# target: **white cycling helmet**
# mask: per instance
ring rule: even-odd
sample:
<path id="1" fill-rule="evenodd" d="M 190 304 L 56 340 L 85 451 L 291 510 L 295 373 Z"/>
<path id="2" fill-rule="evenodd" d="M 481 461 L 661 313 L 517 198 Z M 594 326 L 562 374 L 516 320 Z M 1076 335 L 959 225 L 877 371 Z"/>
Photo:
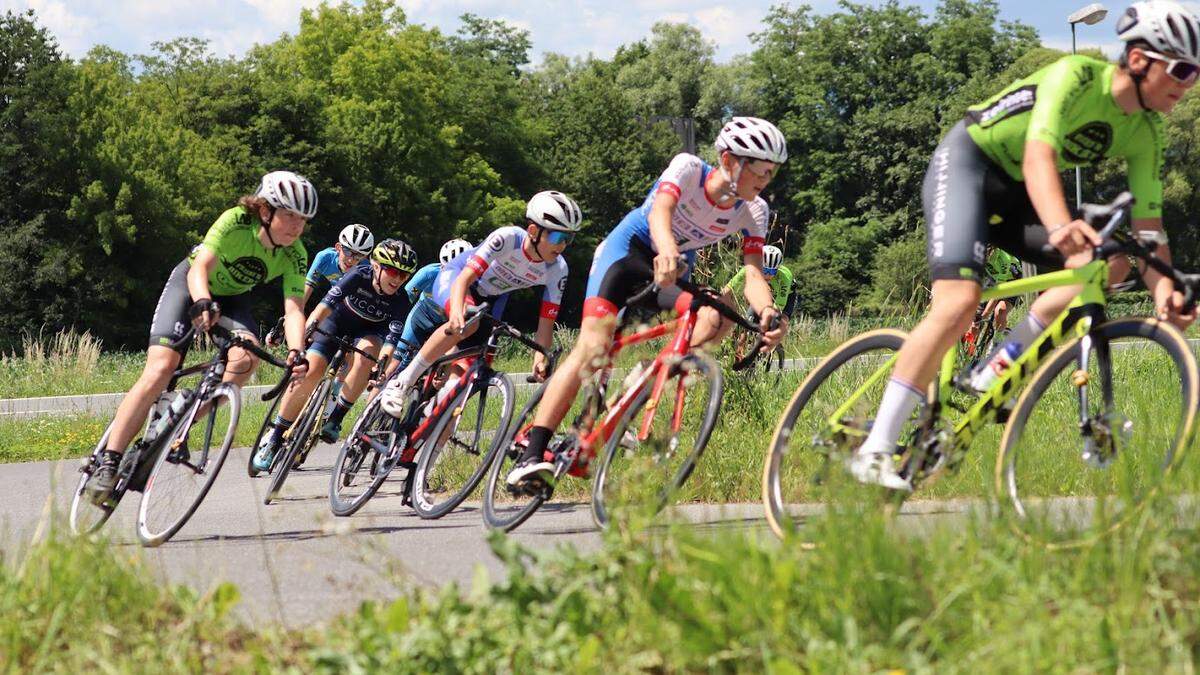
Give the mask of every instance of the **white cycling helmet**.
<path id="1" fill-rule="evenodd" d="M 755 117 L 734 117 L 720 131 L 714 145 L 720 151 L 727 151 L 738 157 L 751 158 L 781 164 L 787 161 L 786 140 L 778 128 L 770 122 Z"/>
<path id="2" fill-rule="evenodd" d="M 1193 64 L 1200 65 L 1200 12 L 1195 5 L 1187 5 L 1170 0 L 1147 0 L 1131 5 L 1118 21 L 1116 28 L 1118 37 L 1126 43 L 1138 41 L 1146 43 L 1154 50 L 1178 57 Z"/>
<path id="3" fill-rule="evenodd" d="M 313 218 L 317 211 L 318 199 L 316 189 L 307 178 L 290 171 L 273 171 L 263 176 L 258 193 L 274 208 L 292 210 L 307 219 Z"/>
<path id="4" fill-rule="evenodd" d="M 582 222 L 582 212 L 577 203 L 563 193 L 556 191 L 543 191 L 534 195 L 527 204 L 526 215 L 527 219 L 546 229 L 567 232 L 579 232 Z"/>
<path id="5" fill-rule="evenodd" d="M 770 269 L 775 270 L 781 265 L 783 258 L 783 253 L 781 249 L 772 245 L 765 245 L 762 249 L 762 265 L 764 269 Z"/>
<path id="6" fill-rule="evenodd" d="M 439 261 L 443 264 L 448 263 L 464 252 L 472 248 L 471 244 L 465 240 L 461 239 L 452 239 L 443 244 L 439 253 Z"/>
<path id="7" fill-rule="evenodd" d="M 370 253 L 374 246 L 374 237 L 368 228 L 361 224 L 351 224 L 341 230 L 338 240 L 343 248 L 364 255 Z"/>

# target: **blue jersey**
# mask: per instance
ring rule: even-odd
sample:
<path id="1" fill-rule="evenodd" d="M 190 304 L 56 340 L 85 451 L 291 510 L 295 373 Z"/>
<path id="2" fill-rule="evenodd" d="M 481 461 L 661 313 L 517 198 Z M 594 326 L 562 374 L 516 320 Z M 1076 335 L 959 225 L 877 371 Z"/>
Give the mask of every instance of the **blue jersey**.
<path id="1" fill-rule="evenodd" d="M 441 263 L 431 263 L 420 268 L 405 286 L 405 291 L 409 294 L 410 298 L 414 303 L 422 297 L 431 297 L 434 284 L 442 267 Z"/>
<path id="2" fill-rule="evenodd" d="M 326 295 L 321 302 L 332 310 L 332 318 L 337 325 L 362 323 L 377 324 L 379 334 L 383 334 L 383 326 L 387 328 L 386 344 L 395 344 L 403 331 L 405 320 L 413 305 L 407 293 L 400 291 L 392 295 L 382 294 L 375 290 L 371 265 L 368 261 L 364 261 L 346 273 Z"/>
<path id="3" fill-rule="evenodd" d="M 330 247 L 321 251 L 315 256 L 306 276 L 306 284 L 314 287 L 323 281 L 334 284 L 346 274 L 340 268 L 336 247 Z"/>

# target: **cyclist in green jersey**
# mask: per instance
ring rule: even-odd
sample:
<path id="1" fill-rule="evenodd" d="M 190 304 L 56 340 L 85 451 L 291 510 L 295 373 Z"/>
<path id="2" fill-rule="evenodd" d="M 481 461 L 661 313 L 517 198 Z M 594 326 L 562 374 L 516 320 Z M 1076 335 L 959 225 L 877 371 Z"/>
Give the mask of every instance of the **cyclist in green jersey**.
<path id="1" fill-rule="evenodd" d="M 1021 262 L 1014 256 L 995 246 L 990 246 L 986 257 L 983 284 L 985 288 L 1021 278 L 1022 274 Z M 983 309 L 981 315 L 985 316 L 991 313 L 996 333 L 1000 333 L 1008 329 L 1007 317 L 1010 311 L 1016 304 L 1015 298 L 1000 298 L 989 301 Z"/>
<path id="2" fill-rule="evenodd" d="M 145 420 L 151 406 L 165 388 L 189 347 L 174 344 L 186 334 L 189 325 L 204 331 L 217 324 L 256 341 L 257 328 L 250 310 L 248 290 L 281 276 L 283 280 L 286 340 L 289 347 L 288 363 L 293 364 L 293 376 L 305 375 L 303 299 L 307 256 L 300 238 L 306 224 L 317 212 L 317 192 L 305 177 L 288 171 L 276 171 L 264 175 L 257 194 L 242 197 L 237 205 L 220 215 L 199 245 L 174 268 L 159 300 L 152 322 L 146 364 L 140 377 L 122 401 L 114 419 L 108 443 L 88 487 L 93 496 L 103 498 L 113 489 L 120 457 Z M 225 380 L 243 384 L 257 367 L 257 359 L 240 348 L 230 349 Z"/>
<path id="3" fill-rule="evenodd" d="M 790 269 L 782 264 L 783 254 L 781 249 L 772 245 L 765 245 L 762 250 L 762 272 L 771 290 L 775 307 L 783 308 L 783 315 L 791 318 L 794 309 L 795 297 L 794 276 Z M 742 267 L 727 283 L 723 292 L 735 292 L 734 297 L 740 296 L 745 288 L 746 267 Z M 760 323 L 758 315 L 752 309 L 749 313 L 752 323 Z"/>
<path id="4" fill-rule="evenodd" d="M 893 457 L 902 426 L 919 404 L 945 353 L 969 327 L 978 305 L 987 244 L 996 244 L 1031 262 L 1053 268 L 1074 268 L 1089 262 L 1100 237 L 1086 222 L 1073 216 L 1065 199 L 1060 171 L 1118 156 L 1126 160 L 1129 186 L 1134 195 L 1133 226 L 1143 238 L 1158 242 L 1156 255 L 1169 262 L 1170 254 L 1162 224 L 1163 118 L 1195 83 L 1200 70 L 1200 15 L 1171 0 L 1136 2 L 1118 22 L 1117 31 L 1125 46 L 1119 65 L 1081 56 L 1067 56 L 1014 84 L 982 104 L 969 108 L 965 119 L 947 133 L 935 151 L 925 177 L 923 195 L 932 286 L 932 306 L 901 349 L 870 433 L 849 464 L 856 479 L 900 490 L 912 488 L 897 472 Z M 1068 287 L 1044 292 L 1031 307 L 1028 317 L 1013 329 L 1008 339 L 1025 347 L 1067 306 L 1079 289 Z M 1159 317 L 1181 326 L 1191 323 L 1195 314 L 1182 312 L 1182 298 L 1169 279 L 1148 268 L 1143 277 L 1153 296 Z M 1128 261 L 1118 257 L 1111 262 L 1114 283 L 1128 274 Z"/>

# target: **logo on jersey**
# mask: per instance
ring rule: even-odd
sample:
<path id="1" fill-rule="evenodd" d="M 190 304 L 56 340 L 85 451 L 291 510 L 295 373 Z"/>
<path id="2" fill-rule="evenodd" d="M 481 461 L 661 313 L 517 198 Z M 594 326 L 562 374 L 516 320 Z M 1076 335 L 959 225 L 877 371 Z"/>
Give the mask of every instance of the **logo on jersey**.
<path id="1" fill-rule="evenodd" d="M 498 252 L 503 248 L 503 238 L 499 236 L 494 236 L 488 240 L 488 244 L 491 249 Z"/>
<path id="2" fill-rule="evenodd" d="M 568 280 L 565 275 L 559 278 L 558 285 L 558 290 L 560 293 L 564 292 L 567 286 Z"/>
<path id="3" fill-rule="evenodd" d="M 253 285 L 265 280 L 267 273 L 267 268 L 265 263 L 257 257 L 247 256 L 225 263 L 226 269 L 235 282 L 242 285 Z"/>
<path id="4" fill-rule="evenodd" d="M 1063 140 L 1063 156 L 1072 163 L 1093 164 L 1102 159 L 1111 146 L 1113 138 L 1112 128 L 1107 122 L 1095 121 L 1087 124 L 1082 127 L 1071 132 Z"/>
<path id="5" fill-rule="evenodd" d="M 967 118 L 981 127 L 988 127 L 1012 116 L 1029 111 L 1033 108 L 1036 101 L 1036 85 L 1029 85 L 1017 89 L 1003 96 L 993 104 L 981 110 L 970 110 L 967 114 Z"/>

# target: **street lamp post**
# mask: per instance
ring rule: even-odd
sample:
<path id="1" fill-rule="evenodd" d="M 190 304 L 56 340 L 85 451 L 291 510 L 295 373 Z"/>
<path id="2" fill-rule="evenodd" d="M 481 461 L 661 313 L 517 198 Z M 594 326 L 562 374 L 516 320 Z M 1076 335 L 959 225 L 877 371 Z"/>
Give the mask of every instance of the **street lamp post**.
<path id="1" fill-rule="evenodd" d="M 1076 25 L 1080 23 L 1087 25 L 1093 25 L 1103 20 L 1107 14 L 1106 8 L 1102 4 L 1094 3 L 1081 8 L 1067 17 L 1071 28 L 1072 42 L 1072 54 L 1076 54 Z M 1082 176 L 1081 167 L 1075 167 L 1076 187 L 1076 202 L 1078 208 L 1082 202 Z"/>

